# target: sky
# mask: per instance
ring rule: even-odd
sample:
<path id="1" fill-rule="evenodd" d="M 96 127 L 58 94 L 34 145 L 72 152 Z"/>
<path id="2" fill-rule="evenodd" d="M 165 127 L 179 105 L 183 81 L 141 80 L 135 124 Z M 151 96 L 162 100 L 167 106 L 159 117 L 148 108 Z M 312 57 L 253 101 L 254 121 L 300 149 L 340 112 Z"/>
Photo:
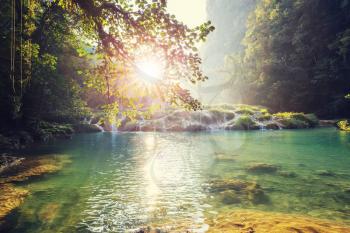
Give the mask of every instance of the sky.
<path id="1" fill-rule="evenodd" d="M 177 19 L 183 22 L 187 25 L 191 27 L 194 27 L 199 25 L 205 22 L 206 20 L 206 0 L 168 0 L 168 12 L 175 15 Z"/>

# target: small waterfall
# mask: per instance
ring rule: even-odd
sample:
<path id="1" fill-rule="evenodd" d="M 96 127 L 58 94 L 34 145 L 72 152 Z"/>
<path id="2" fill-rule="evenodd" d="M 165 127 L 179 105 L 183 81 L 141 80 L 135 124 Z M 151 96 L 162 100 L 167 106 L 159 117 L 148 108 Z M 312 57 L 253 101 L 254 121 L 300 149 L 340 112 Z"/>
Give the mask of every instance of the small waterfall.
<path id="1" fill-rule="evenodd" d="M 266 130 L 266 126 L 264 124 L 261 124 L 259 125 L 260 129 L 261 130 L 263 131 Z"/>
<path id="2" fill-rule="evenodd" d="M 118 129 L 115 123 L 114 122 L 111 126 L 111 132 L 117 132 L 118 130 Z"/>
<path id="3" fill-rule="evenodd" d="M 98 124 L 92 124 L 95 126 L 99 129 L 102 131 L 100 132 L 105 132 L 104 128 Z"/>

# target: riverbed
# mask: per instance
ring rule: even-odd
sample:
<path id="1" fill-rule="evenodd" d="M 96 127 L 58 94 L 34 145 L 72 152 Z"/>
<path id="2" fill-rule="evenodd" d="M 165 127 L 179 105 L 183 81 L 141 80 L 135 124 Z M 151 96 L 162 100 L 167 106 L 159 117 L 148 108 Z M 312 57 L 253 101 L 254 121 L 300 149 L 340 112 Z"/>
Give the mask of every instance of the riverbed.
<path id="1" fill-rule="evenodd" d="M 171 231 L 179 231 L 206 232 L 210 227 L 210 219 L 227 211 L 246 210 L 291 214 L 326 220 L 346 225 L 350 225 L 350 135 L 332 128 L 320 128 L 309 130 L 223 131 L 188 133 L 143 132 L 139 133 L 100 133 L 76 135 L 70 140 L 59 140 L 21 153 L 31 156 L 51 154 L 68 157 L 72 161 L 58 172 L 15 184 L 19 187 L 24 188 L 30 193 L 19 207 L 6 216 L 3 229 L 10 233 L 15 232 L 31 233 L 38 232 L 132 232 L 150 226 Z"/>

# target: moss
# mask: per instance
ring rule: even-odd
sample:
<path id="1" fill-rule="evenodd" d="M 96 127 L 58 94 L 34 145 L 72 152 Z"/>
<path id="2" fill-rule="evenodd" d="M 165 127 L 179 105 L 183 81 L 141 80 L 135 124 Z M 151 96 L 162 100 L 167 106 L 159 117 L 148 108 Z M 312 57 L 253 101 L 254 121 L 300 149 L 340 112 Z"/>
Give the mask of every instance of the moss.
<path id="1" fill-rule="evenodd" d="M 242 108 L 235 111 L 235 113 L 239 114 L 250 115 L 254 115 L 255 111 L 254 113 L 254 110 L 246 108 Z"/>
<path id="2" fill-rule="evenodd" d="M 317 117 L 313 114 L 296 113 L 292 112 L 280 112 L 282 113 L 277 113 L 273 115 L 282 125 L 283 123 L 283 127 L 289 129 L 308 128 L 317 126 L 319 121 Z"/>
<path id="3" fill-rule="evenodd" d="M 308 128 L 309 126 L 307 122 L 301 120 L 290 118 L 285 118 L 287 119 L 282 119 L 278 121 L 278 122 L 282 124 L 282 128 L 289 129 L 299 129 Z"/>
<path id="4" fill-rule="evenodd" d="M 242 115 L 244 116 L 241 116 L 234 122 L 233 127 L 232 129 L 245 130 L 250 130 L 259 129 L 259 126 L 252 120 L 250 116 L 246 115 Z"/>

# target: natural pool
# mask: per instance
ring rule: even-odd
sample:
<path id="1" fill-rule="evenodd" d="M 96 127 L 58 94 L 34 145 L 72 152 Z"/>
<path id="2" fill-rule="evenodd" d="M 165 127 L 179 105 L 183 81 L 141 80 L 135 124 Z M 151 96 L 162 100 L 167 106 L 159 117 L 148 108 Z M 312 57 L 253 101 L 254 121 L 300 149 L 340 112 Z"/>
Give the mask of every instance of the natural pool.
<path id="1" fill-rule="evenodd" d="M 245 209 L 296 214 L 335 221 L 344 224 L 350 225 L 350 135 L 332 128 L 309 130 L 294 130 L 235 132 L 227 131 L 192 133 L 104 133 L 76 135 L 72 140 L 57 141 L 30 151 L 32 155 L 43 154 L 51 154 L 68 155 L 72 161 L 59 172 L 16 184 L 29 190 L 31 194 L 27 197 L 22 205 L 6 217 L 6 232 L 120 232 L 131 231 L 146 226 L 155 226 L 165 229 L 188 229 L 195 232 L 204 232 L 208 227 L 207 220 L 220 213 L 235 209 Z M 233 191 L 222 188 L 226 185 L 233 187 Z M 236 187 L 238 182 L 239 191 Z"/>

